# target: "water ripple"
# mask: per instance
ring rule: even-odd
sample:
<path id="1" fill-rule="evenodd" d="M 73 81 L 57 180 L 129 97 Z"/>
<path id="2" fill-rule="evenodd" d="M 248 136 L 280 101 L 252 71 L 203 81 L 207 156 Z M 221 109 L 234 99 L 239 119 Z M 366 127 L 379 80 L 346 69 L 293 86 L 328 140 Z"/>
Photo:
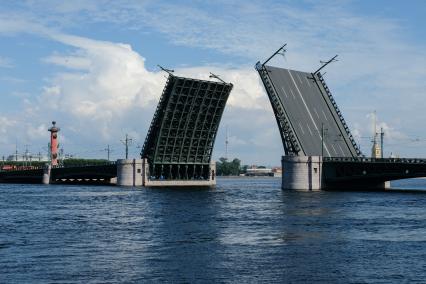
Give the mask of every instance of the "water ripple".
<path id="1" fill-rule="evenodd" d="M 280 190 L 280 179 L 266 178 L 219 179 L 217 188 L 208 190 L 192 189 L 177 190 L 165 189 L 148 189 L 136 190 L 131 188 L 78 186 L 0 185 L 0 283 L 117 283 L 166 282 L 179 283 L 208 282 L 231 283 L 359 283 L 372 282 L 383 283 L 422 282 L 426 277 L 424 257 L 426 253 L 426 220 L 424 212 L 426 205 L 426 195 L 409 193 L 303 192 L 289 192 Z M 426 188 L 426 179 L 396 183 L 400 188 L 419 189 Z"/>

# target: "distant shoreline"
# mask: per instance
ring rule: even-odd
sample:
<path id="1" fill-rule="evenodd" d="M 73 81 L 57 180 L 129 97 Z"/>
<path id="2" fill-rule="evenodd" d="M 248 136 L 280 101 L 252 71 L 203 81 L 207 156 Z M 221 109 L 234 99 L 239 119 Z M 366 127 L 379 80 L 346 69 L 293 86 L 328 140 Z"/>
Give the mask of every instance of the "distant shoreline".
<path id="1" fill-rule="evenodd" d="M 281 178 L 281 176 L 277 177 L 271 176 L 216 176 L 216 178 L 225 178 L 223 179 L 230 178 L 243 178 L 241 179 L 248 178 L 270 178 L 272 179 L 277 178 Z"/>

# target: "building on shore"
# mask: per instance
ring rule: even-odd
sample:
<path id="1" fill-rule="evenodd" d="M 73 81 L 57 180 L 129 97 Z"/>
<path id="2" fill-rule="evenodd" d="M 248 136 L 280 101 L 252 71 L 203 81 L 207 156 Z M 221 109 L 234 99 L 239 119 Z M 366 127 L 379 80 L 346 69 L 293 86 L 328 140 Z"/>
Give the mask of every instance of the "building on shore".
<path id="1" fill-rule="evenodd" d="M 49 161 L 48 157 L 40 153 L 38 154 L 33 154 L 29 153 L 19 154 L 14 153 L 14 154 L 7 156 L 7 158 L 3 157 L 3 161 L 10 162 L 27 162 L 34 161 L 45 162 Z"/>
<path id="2" fill-rule="evenodd" d="M 260 168 L 254 167 L 250 167 L 252 168 L 248 168 L 245 175 L 248 176 L 266 176 L 277 177 L 281 177 L 282 173 L 282 171 L 280 167 L 267 168 L 259 167 Z"/>

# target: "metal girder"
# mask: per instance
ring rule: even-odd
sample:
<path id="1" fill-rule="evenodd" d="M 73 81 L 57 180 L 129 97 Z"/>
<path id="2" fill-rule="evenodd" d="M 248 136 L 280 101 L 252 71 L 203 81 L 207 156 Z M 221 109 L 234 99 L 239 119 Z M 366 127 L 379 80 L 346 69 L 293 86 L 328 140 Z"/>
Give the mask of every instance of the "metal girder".
<path id="1" fill-rule="evenodd" d="M 390 158 L 366 158 L 358 157 L 356 158 L 324 158 L 323 163 L 323 169 L 325 184 L 327 188 L 335 188 L 342 190 L 356 186 L 363 189 L 368 189 L 368 185 L 372 185 L 387 181 L 394 180 L 411 178 L 426 177 L 426 159 L 412 159 Z"/>
<path id="2" fill-rule="evenodd" d="M 322 88 L 320 88 L 320 91 L 324 90 L 336 112 L 343 126 L 346 133 L 347 134 L 355 152 L 352 156 L 357 157 L 363 156 L 359 146 L 357 144 L 350 131 L 349 127 L 348 127 L 344 118 L 328 87 L 323 77 L 319 71 L 316 71 L 316 72 L 312 74 L 313 79 L 318 83 L 319 82 L 322 86 Z M 330 60 L 330 61 L 334 59 L 335 57 Z"/>
<path id="3" fill-rule="evenodd" d="M 229 83 L 200 80 L 175 76 L 170 73 L 155 113 L 140 156 L 148 160 L 150 174 L 153 178 L 176 179 L 203 179 L 208 177 L 212 152 L 216 135 L 225 106 L 233 85 Z"/>
<path id="4" fill-rule="evenodd" d="M 303 152 L 294 130 L 292 126 L 289 118 L 285 111 L 285 109 L 282 104 L 269 77 L 268 71 L 265 67 L 265 65 L 258 62 L 255 67 L 258 72 L 266 90 L 269 99 L 278 125 L 283 144 L 285 155 L 289 155 L 296 156 Z"/>

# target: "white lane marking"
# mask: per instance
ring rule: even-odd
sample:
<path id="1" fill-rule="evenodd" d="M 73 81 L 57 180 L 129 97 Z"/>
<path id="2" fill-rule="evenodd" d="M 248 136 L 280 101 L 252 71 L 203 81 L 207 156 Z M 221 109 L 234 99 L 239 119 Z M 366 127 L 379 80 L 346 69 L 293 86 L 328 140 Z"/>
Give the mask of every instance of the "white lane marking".
<path id="1" fill-rule="evenodd" d="M 322 111 L 323 115 L 326 121 L 327 120 L 328 121 L 327 117 L 323 109 Z"/>
<path id="2" fill-rule="evenodd" d="M 307 124 L 307 127 L 309 132 L 312 137 L 313 135 L 313 134 L 309 126 L 309 124 Z"/>
<path id="3" fill-rule="evenodd" d="M 317 108 L 314 108 L 314 112 L 315 112 L 319 120 L 319 118 L 320 118 L 318 113 L 316 109 Z"/>
<path id="4" fill-rule="evenodd" d="M 296 99 L 296 98 L 292 89 L 290 87 L 290 91 L 294 99 Z"/>
<path id="5" fill-rule="evenodd" d="M 338 144 L 338 145 L 343 156 L 344 156 L 344 152 L 340 144 Z"/>
<path id="6" fill-rule="evenodd" d="M 302 126 L 300 120 L 299 122 L 299 126 L 301 130 L 303 135 L 305 134 L 305 133 Z"/>
<path id="7" fill-rule="evenodd" d="M 291 70 L 287 70 L 297 90 L 304 105 L 308 113 L 310 118 L 312 121 L 316 131 L 321 141 L 321 134 L 314 120 L 310 111 L 296 83 L 290 71 Z M 329 151 L 326 145 L 325 144 L 325 148 L 328 154 L 328 156 L 331 156 Z"/>
<path id="8" fill-rule="evenodd" d="M 285 90 L 284 87 L 281 87 L 282 90 L 287 98 L 288 98 L 288 95 Z"/>
<path id="9" fill-rule="evenodd" d="M 308 85 L 309 87 L 310 85 L 310 83 L 307 77 L 304 77 Z"/>
<path id="10" fill-rule="evenodd" d="M 331 144 L 332 147 L 335 154 L 337 154 L 337 152 L 333 144 Z"/>
<path id="11" fill-rule="evenodd" d="M 296 74 L 296 78 L 297 77 L 301 85 L 303 85 L 303 83 L 301 79 L 300 80 L 300 76 L 297 72 Z"/>

